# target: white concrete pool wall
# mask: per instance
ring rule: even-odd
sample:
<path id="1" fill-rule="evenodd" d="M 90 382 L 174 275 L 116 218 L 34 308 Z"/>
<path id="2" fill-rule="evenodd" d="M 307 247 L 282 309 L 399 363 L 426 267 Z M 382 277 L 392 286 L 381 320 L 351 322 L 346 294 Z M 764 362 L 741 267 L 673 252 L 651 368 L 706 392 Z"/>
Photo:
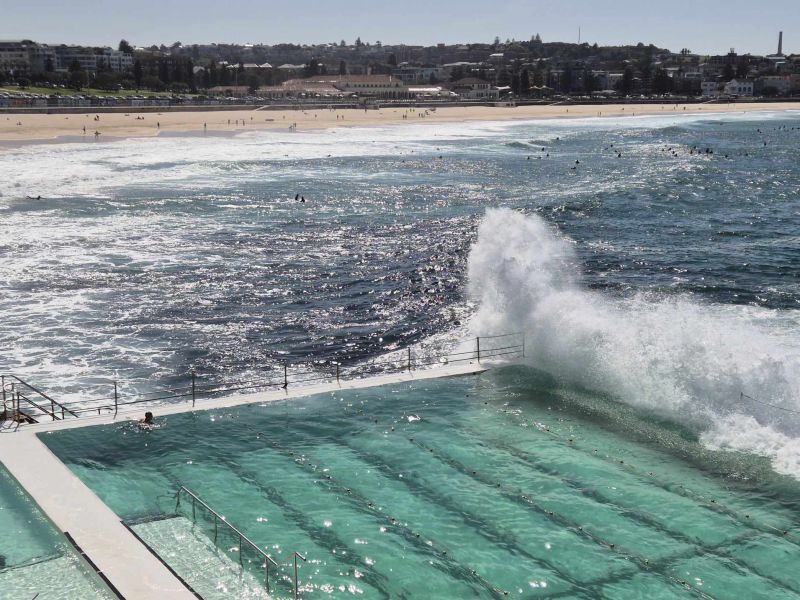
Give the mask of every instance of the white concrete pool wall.
<path id="1" fill-rule="evenodd" d="M 61 531 L 69 533 L 81 549 L 126 600 L 192 599 L 197 597 L 125 527 L 118 516 L 107 506 L 40 441 L 37 434 L 68 429 L 138 420 L 149 407 L 141 404 L 126 407 L 115 415 L 111 413 L 21 426 L 17 431 L 0 433 L 0 460 L 39 506 Z M 159 405 L 156 418 L 168 415 L 233 407 L 250 404 L 271 402 L 339 391 L 374 387 L 420 380 L 476 374 L 485 371 L 488 364 L 471 363 L 451 366 L 315 385 L 198 401 L 194 407 L 189 403 Z"/>

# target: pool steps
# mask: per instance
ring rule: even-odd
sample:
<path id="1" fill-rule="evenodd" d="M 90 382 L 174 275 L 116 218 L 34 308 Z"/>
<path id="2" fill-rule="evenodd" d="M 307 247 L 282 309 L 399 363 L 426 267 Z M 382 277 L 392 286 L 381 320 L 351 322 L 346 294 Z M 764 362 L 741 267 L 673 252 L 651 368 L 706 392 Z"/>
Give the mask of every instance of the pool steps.
<path id="1" fill-rule="evenodd" d="M 60 530 L 69 534 L 122 596 L 127 599 L 158 600 L 165 598 L 177 600 L 193 600 L 197 597 L 168 568 L 128 531 L 120 519 L 39 440 L 38 435 L 53 431 L 137 420 L 143 407 L 138 404 L 113 412 L 25 425 L 14 429 L 14 434 L 0 434 L 0 455 L 5 466 Z M 476 374 L 485 371 L 491 364 L 483 355 L 481 364 L 475 360 L 423 370 L 409 370 L 360 379 L 332 381 L 290 389 L 284 388 L 257 393 L 233 395 L 203 401 L 201 406 L 194 407 L 189 403 L 163 405 L 159 408 L 157 417 L 182 413 L 269 402 L 349 389 L 359 389 L 411 381 Z"/>

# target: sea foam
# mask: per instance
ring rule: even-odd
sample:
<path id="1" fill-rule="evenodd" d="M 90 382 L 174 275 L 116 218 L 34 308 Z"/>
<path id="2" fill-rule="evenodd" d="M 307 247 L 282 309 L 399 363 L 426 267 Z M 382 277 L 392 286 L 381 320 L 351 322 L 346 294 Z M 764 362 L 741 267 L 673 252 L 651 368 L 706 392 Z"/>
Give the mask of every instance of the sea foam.
<path id="1" fill-rule="evenodd" d="M 469 294 L 479 304 L 471 325 L 475 334 L 525 330 L 527 363 L 553 374 L 561 383 L 596 390 L 627 403 L 688 424 L 701 431 L 701 441 L 715 448 L 745 450 L 770 457 L 776 471 L 800 478 L 800 424 L 798 394 L 800 390 L 800 340 L 790 332 L 797 326 L 797 311 L 779 311 L 743 306 L 701 304 L 686 296 L 670 297 L 642 294 L 627 298 L 610 296 L 583 288 L 574 244 L 537 216 L 528 216 L 506 209 L 489 209 L 479 228 L 478 237 L 469 257 Z M 741 397 L 740 392 L 753 396 L 757 401 Z"/>

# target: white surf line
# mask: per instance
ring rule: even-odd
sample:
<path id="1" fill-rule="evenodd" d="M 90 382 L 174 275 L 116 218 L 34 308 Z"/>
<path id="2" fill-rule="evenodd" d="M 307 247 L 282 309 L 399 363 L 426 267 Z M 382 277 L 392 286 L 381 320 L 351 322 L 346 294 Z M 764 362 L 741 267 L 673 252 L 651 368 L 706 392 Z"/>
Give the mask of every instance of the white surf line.
<path id="1" fill-rule="evenodd" d="M 185 600 L 197 600 L 194 595 L 141 543 L 123 526 L 118 516 L 106 505 L 44 445 L 37 434 L 66 429 L 136 420 L 144 413 L 144 404 L 116 415 L 110 414 L 22 426 L 17 432 L 0 434 L 0 461 L 59 529 L 70 534 L 75 542 L 126 600 Z M 297 398 L 349 389 L 359 389 L 422 380 L 481 373 L 487 369 L 486 365 L 470 363 L 465 365 L 442 367 L 290 389 L 201 401 L 194 407 L 185 404 L 160 406 L 157 417 L 167 415 L 209 410 Z"/>

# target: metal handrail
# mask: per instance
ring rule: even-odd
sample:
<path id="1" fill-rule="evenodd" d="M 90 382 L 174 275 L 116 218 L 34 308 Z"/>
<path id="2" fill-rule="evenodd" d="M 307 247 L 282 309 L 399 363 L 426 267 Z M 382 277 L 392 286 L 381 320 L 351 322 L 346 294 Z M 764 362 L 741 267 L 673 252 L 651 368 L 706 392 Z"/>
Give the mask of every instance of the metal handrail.
<path id="1" fill-rule="evenodd" d="M 5 374 L 2 376 L 3 386 L 3 391 L 5 391 L 5 378 L 7 377 L 16 380 L 19 384 L 23 385 L 32 391 L 45 399 L 51 403 L 51 407 L 57 406 L 62 409 L 62 416 L 65 411 L 76 417 L 79 415 L 77 415 L 63 404 L 55 400 L 37 388 L 23 380 L 18 376 L 11 374 Z M 42 411 L 54 417 L 54 409 L 51 414 L 37 406 Z M 35 405 L 29 398 L 22 397 L 31 404 Z"/>
<path id="2" fill-rule="evenodd" d="M 240 564 L 242 564 L 242 542 L 245 542 L 253 549 L 264 558 L 265 578 L 265 587 L 268 594 L 270 592 L 269 583 L 269 565 L 271 564 L 279 569 L 279 564 L 268 555 L 245 535 L 194 493 L 183 485 L 176 493 L 176 513 L 180 503 L 180 497 L 181 493 L 185 493 L 192 498 L 192 517 L 196 521 L 196 504 L 198 503 L 214 517 L 214 542 L 216 545 L 218 530 L 218 522 L 221 522 L 239 537 L 239 554 Z"/>
<path id="3" fill-rule="evenodd" d="M 343 368 L 339 361 L 331 361 L 331 373 L 315 371 L 290 375 L 287 364 L 282 365 L 283 377 L 279 379 L 254 380 L 215 384 L 211 382 L 197 384 L 196 379 L 204 379 L 192 372 L 190 386 L 168 388 L 121 403 L 115 381 L 113 398 L 59 403 L 15 375 L 4 375 L 21 383 L 51 402 L 52 412 L 38 406 L 27 398 L 22 398 L 56 420 L 55 406 L 60 407 L 62 420 L 67 413 L 75 417 L 88 413 L 113 412 L 116 416 L 120 407 L 176 399 L 191 400 L 194 407 L 198 396 L 209 396 L 227 393 L 275 387 L 286 389 L 291 384 L 302 384 L 334 380 L 338 382 L 342 378 L 358 378 L 375 372 L 412 370 L 416 368 L 451 363 L 455 363 L 517 355 L 525 356 L 525 336 L 523 332 L 475 338 L 476 349 L 457 351 L 435 358 L 412 358 L 411 348 L 406 348 L 407 355 Z M 522 343 L 481 348 L 481 340 L 490 340 L 520 336 Z"/>
<path id="4" fill-rule="evenodd" d="M 19 406 L 19 401 L 23 400 L 45 414 L 49 416 L 54 420 L 62 420 L 63 418 L 59 418 L 53 411 L 49 411 L 27 397 L 23 394 L 18 391 L 16 393 L 17 402 L 17 406 Z"/>
<path id="5" fill-rule="evenodd" d="M 294 572 L 294 594 L 295 600 L 299 599 L 298 598 L 298 589 L 297 558 L 299 557 L 303 562 L 307 562 L 307 559 L 302 555 L 295 551 L 293 552 Z"/>

